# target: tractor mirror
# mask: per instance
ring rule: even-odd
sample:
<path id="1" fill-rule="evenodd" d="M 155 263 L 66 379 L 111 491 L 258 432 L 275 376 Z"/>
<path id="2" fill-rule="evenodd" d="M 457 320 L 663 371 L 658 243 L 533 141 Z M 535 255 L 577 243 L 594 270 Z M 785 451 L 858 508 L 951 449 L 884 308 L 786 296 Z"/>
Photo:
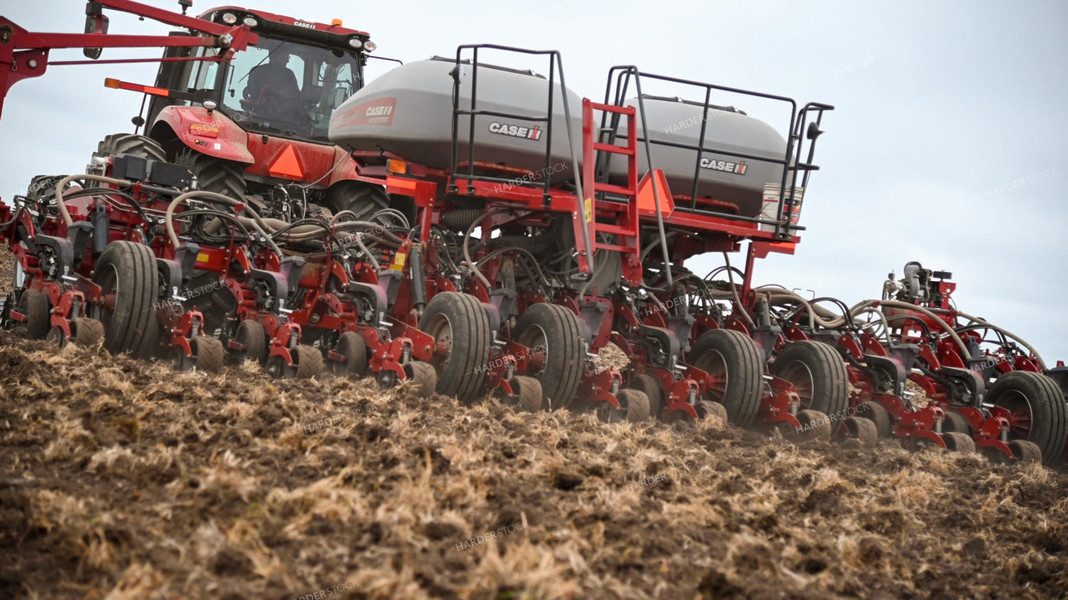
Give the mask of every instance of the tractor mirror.
<path id="1" fill-rule="evenodd" d="M 98 14 L 93 14 L 88 10 L 85 25 L 85 33 L 90 34 L 97 33 L 104 34 L 108 33 L 109 19 L 106 15 Z M 85 57 L 92 59 L 98 59 L 102 53 L 102 47 L 87 47 L 82 50 Z"/>
<path id="2" fill-rule="evenodd" d="M 820 136 L 824 132 L 819 129 L 818 124 L 814 121 L 809 123 L 807 131 L 807 138 L 810 140 L 814 140 Z"/>

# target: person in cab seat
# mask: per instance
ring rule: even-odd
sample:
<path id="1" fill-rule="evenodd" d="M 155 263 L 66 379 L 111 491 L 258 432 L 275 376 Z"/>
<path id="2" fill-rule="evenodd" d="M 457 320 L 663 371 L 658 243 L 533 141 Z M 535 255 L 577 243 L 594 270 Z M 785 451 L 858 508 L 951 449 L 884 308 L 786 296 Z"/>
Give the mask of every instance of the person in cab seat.
<path id="1" fill-rule="evenodd" d="M 270 52 L 267 63 L 256 66 L 249 72 L 248 83 L 243 93 L 244 100 L 241 104 L 249 111 L 264 118 L 279 120 L 296 121 L 300 103 L 301 92 L 296 75 L 287 67 L 291 55 L 280 47 Z"/>

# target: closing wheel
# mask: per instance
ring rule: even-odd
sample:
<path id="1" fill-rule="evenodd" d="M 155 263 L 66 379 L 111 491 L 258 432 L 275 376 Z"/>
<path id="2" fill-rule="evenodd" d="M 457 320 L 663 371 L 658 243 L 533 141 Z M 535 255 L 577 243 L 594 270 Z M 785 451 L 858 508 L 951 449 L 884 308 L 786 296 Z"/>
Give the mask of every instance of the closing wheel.
<path id="1" fill-rule="evenodd" d="M 514 376 L 510 382 L 514 392 L 514 397 L 511 401 L 521 410 L 527 412 L 538 412 L 542 410 L 544 406 L 544 400 L 543 389 L 539 381 L 533 377 L 525 376 Z"/>
<path id="2" fill-rule="evenodd" d="M 788 343 L 770 366 L 771 374 L 790 382 L 796 387 L 801 401 L 800 409 L 810 409 L 819 411 L 829 415 L 839 415 L 848 409 L 849 400 L 848 372 L 842 357 L 834 348 L 821 342 L 810 341 Z"/>
<path id="3" fill-rule="evenodd" d="M 809 409 L 799 411 L 796 416 L 801 426 L 791 435 L 787 435 L 791 439 L 801 443 L 817 441 L 830 441 L 832 433 L 831 421 L 827 415 L 819 411 Z"/>
<path id="4" fill-rule="evenodd" d="M 660 418 L 663 407 L 663 394 L 659 382 L 652 376 L 645 374 L 638 374 L 633 377 L 629 383 L 628 387 L 645 393 L 648 398 L 650 407 L 650 414 L 652 418 Z"/>
<path id="5" fill-rule="evenodd" d="M 874 422 L 863 418 L 851 416 L 846 418 L 836 427 L 832 427 L 833 431 L 832 440 L 836 442 L 843 442 L 847 440 L 858 440 L 862 445 L 871 446 L 877 444 L 879 438 L 876 426 Z"/>
<path id="6" fill-rule="evenodd" d="M 893 420 L 888 410 L 882 405 L 877 402 L 871 401 L 865 401 L 858 406 L 857 411 L 857 415 L 865 419 L 872 421 L 880 438 L 886 438 L 891 437 L 893 430 Z"/>
<path id="7" fill-rule="evenodd" d="M 321 375 L 324 367 L 322 355 L 318 349 L 304 345 L 299 345 L 289 351 L 294 363 L 288 366 L 281 356 L 270 356 L 267 361 L 267 371 L 272 377 L 290 379 L 307 379 Z"/>
<path id="8" fill-rule="evenodd" d="M 190 341 L 194 354 L 194 365 L 196 370 L 208 373 L 215 373 L 220 371 L 223 366 L 225 353 L 222 343 L 217 339 L 203 335 L 198 335 Z"/>
<path id="9" fill-rule="evenodd" d="M 345 357 L 345 362 L 330 361 L 330 369 L 336 377 L 360 378 L 366 375 L 368 366 L 367 347 L 364 338 L 357 333 L 352 331 L 341 334 L 334 351 Z"/>
<path id="10" fill-rule="evenodd" d="M 721 403 L 704 400 L 700 400 L 695 404 L 695 408 L 698 414 L 699 418 L 703 419 L 712 416 L 717 417 L 726 425 L 728 421 L 728 416 L 726 408 Z"/>
<path id="11" fill-rule="evenodd" d="M 403 366 L 407 379 L 411 384 L 418 395 L 423 398 L 430 398 L 433 394 L 437 386 L 437 376 L 435 370 L 430 364 L 419 361 L 412 361 Z"/>
<path id="12" fill-rule="evenodd" d="M 970 438 L 972 432 L 970 425 L 966 417 L 959 413 L 949 410 L 945 410 L 945 418 L 942 427 L 943 432 L 955 432 L 964 434 Z"/>
<path id="13" fill-rule="evenodd" d="M 716 386 L 709 386 L 704 399 L 720 403 L 726 408 L 729 422 L 744 427 L 752 425 L 760 405 L 763 386 L 764 361 L 761 353 L 753 341 L 738 331 L 717 329 L 709 331 L 700 337 L 689 354 L 690 364 L 708 373 L 722 383 Z"/>
<path id="14" fill-rule="evenodd" d="M 574 407 L 577 393 L 581 384 L 585 357 L 585 350 L 578 317 L 567 308 L 559 305 L 539 303 L 529 306 L 520 317 L 514 330 L 514 337 L 516 341 L 544 357 L 544 362 L 529 373 L 540 382 L 550 410 L 555 410 L 564 407 Z"/>
<path id="15" fill-rule="evenodd" d="M 50 329 L 50 309 L 47 295 L 37 289 L 26 289 L 21 294 L 18 305 L 18 311 L 25 316 L 25 321 L 17 325 L 17 329 L 30 339 L 45 339 Z"/>
<path id="16" fill-rule="evenodd" d="M 102 323 L 96 319 L 85 317 L 78 317 L 71 321 L 72 340 L 77 346 L 90 347 L 102 342 L 104 338 L 104 327 Z"/>
<path id="17" fill-rule="evenodd" d="M 976 452 L 976 447 L 974 441 L 971 436 L 961 432 L 951 431 L 942 434 L 943 441 L 946 445 L 947 450 L 956 452 L 972 454 Z"/>
<path id="18" fill-rule="evenodd" d="M 262 364 L 266 361 L 267 353 L 267 337 L 263 326 L 255 320 L 245 319 L 239 323 L 233 339 L 242 346 L 243 350 L 230 348 L 227 359 L 230 364 L 239 365 L 248 360 Z"/>
<path id="19" fill-rule="evenodd" d="M 147 246 L 129 241 L 117 241 L 109 244 L 99 258 L 92 276 L 93 282 L 101 287 L 104 303 L 93 308 L 94 316 L 101 321 L 105 329 L 105 348 L 112 353 L 128 352 L 136 357 L 143 358 L 150 356 L 158 341 L 158 325 L 156 313 L 156 305 L 159 289 L 155 257 Z"/>
<path id="20" fill-rule="evenodd" d="M 1037 444 L 1026 440 L 1012 440 L 1008 445 L 1018 463 L 1028 464 L 1031 463 L 1042 463 L 1043 457 L 1040 448 Z"/>
<path id="21" fill-rule="evenodd" d="M 477 298 L 468 294 L 453 292 L 441 292 L 434 296 L 426 306 L 420 322 L 420 329 L 434 338 L 436 349 L 429 364 L 435 369 L 437 380 L 436 392 L 454 397 L 463 402 L 476 400 L 482 392 L 490 353 L 491 336 L 488 314 Z"/>
<path id="22" fill-rule="evenodd" d="M 645 393 L 634 389 L 622 389 L 615 396 L 620 404 L 621 410 L 617 410 L 609 404 L 603 402 L 599 403 L 594 412 L 603 420 L 610 423 L 623 422 L 641 422 L 650 419 L 649 400 Z"/>
<path id="23" fill-rule="evenodd" d="M 1044 463 L 1051 466 L 1058 464 L 1068 433 L 1068 418 L 1064 397 L 1058 385 L 1046 375 L 1024 371 L 1013 371 L 1000 376 L 987 393 L 987 402 L 1007 409 L 1010 413 L 1009 440 L 1027 440 L 1036 444 L 1040 450 Z"/>

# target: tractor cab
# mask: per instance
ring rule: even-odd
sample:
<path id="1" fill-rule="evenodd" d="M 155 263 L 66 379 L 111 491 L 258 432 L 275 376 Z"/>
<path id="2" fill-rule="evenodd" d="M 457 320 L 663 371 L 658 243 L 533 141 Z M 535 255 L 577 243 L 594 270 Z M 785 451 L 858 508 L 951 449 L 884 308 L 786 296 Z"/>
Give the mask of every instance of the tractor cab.
<path id="1" fill-rule="evenodd" d="M 256 44 L 236 53 L 229 62 L 198 61 L 189 59 L 219 54 L 219 48 L 173 48 L 168 50 L 157 77 L 156 88 L 175 91 L 168 96 L 154 96 L 146 118 L 152 124 L 165 107 L 213 101 L 222 113 L 246 131 L 326 143 L 329 119 L 333 110 L 362 86 L 366 53 L 375 49 L 367 33 L 343 28 L 337 19 L 330 25 L 311 23 L 264 12 L 225 7 L 207 11 L 200 18 L 228 26 L 246 24 L 258 37 Z"/>

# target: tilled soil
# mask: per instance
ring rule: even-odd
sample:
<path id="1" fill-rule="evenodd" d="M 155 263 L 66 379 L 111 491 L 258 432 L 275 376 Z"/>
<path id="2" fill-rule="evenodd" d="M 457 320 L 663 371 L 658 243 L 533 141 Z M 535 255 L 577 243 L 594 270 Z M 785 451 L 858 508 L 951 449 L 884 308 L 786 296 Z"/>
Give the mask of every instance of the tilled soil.
<path id="1" fill-rule="evenodd" d="M 977 456 L 905 451 L 888 441 L 877 448 L 819 443 L 804 447 L 709 421 L 696 424 L 606 424 L 582 413 L 523 414 L 492 399 L 470 407 L 439 395 L 426 402 L 407 389 L 380 390 L 368 381 L 271 381 L 248 365 L 213 377 L 107 355 L 102 349 L 58 348 L 0 333 L 0 598 L 434 598 L 1064 598 L 1068 587 L 1068 476 L 1037 466 L 996 466 Z"/>

